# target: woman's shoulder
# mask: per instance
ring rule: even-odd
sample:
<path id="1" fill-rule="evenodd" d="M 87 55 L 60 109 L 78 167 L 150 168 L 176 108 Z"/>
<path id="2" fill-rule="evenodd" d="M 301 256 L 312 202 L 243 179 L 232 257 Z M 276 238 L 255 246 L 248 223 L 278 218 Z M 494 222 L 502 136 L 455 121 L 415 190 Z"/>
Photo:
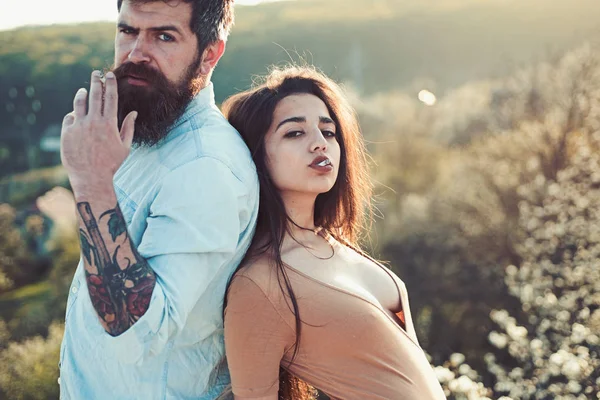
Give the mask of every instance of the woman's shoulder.
<path id="1" fill-rule="evenodd" d="M 272 288 L 277 282 L 276 264 L 271 258 L 265 255 L 259 255 L 245 261 L 241 267 L 234 275 L 232 279 L 232 285 L 245 281 L 249 281 L 262 290 L 267 296 L 271 297 L 273 291 Z"/>

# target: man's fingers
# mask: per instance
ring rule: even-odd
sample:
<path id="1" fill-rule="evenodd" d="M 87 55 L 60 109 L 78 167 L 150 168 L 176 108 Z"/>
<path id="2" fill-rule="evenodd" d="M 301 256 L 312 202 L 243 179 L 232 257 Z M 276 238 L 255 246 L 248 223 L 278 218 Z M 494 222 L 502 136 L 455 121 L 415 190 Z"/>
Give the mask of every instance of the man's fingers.
<path id="1" fill-rule="evenodd" d="M 134 134 L 135 122 L 138 114 L 137 111 L 131 111 L 125 118 L 122 125 L 120 135 L 122 142 L 125 147 L 129 149 L 132 143 Z"/>
<path id="2" fill-rule="evenodd" d="M 66 114 L 64 118 L 63 117 L 63 121 L 62 125 L 64 129 L 65 128 L 73 124 L 75 119 L 74 112 L 69 112 L 71 113 Z"/>
<path id="3" fill-rule="evenodd" d="M 103 111 L 102 112 L 103 90 L 104 92 L 103 84 L 101 80 L 101 72 L 96 70 L 92 72 L 91 78 L 89 98 L 89 114 L 93 116 L 98 116 L 102 115 Z"/>
<path id="4" fill-rule="evenodd" d="M 82 88 L 77 91 L 77 92 L 74 98 L 73 104 L 74 114 L 76 118 L 82 118 L 86 116 L 87 112 L 86 101 L 87 103 L 87 93 L 86 89 Z"/>
<path id="5" fill-rule="evenodd" d="M 112 118 L 117 119 L 118 107 L 118 100 L 117 81 L 115 76 L 113 72 L 108 72 L 105 76 L 105 82 L 104 115 L 108 118 Z"/>

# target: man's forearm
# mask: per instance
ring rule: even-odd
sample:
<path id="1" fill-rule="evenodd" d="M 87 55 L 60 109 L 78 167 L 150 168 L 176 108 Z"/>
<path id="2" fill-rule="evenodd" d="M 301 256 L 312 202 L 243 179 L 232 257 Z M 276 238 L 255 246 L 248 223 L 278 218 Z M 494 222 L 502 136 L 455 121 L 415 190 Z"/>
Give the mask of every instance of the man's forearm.
<path id="1" fill-rule="evenodd" d="M 145 259 L 137 251 L 129 236 L 124 218 L 115 199 L 96 199 L 87 198 L 76 201 L 80 226 L 80 239 L 88 288 L 93 305 L 105 330 L 114 337 L 127 330 L 147 311 L 156 281 L 156 276 Z"/>

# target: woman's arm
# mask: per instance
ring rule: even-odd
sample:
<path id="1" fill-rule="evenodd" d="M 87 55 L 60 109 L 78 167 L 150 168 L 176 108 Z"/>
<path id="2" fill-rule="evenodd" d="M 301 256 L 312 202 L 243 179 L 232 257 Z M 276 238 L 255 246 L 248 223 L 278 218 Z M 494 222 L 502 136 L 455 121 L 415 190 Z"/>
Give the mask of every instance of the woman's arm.
<path id="1" fill-rule="evenodd" d="M 279 387 L 279 379 L 280 363 L 286 352 L 294 342 L 295 336 L 294 332 L 285 322 L 274 305 L 260 285 L 249 277 L 237 275 L 233 280 L 229 291 L 224 323 L 225 327 L 225 347 L 232 383 L 232 389 L 236 399 L 269 400 L 276 400 Z"/>

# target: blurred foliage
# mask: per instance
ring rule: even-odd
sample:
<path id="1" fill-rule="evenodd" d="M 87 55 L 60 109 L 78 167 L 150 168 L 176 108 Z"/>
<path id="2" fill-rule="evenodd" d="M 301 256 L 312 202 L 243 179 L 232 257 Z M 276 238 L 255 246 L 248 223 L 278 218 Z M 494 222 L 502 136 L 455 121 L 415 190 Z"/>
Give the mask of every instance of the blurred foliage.
<path id="1" fill-rule="evenodd" d="M 563 115 L 553 115 L 537 127 L 538 136 L 544 137 L 554 151 L 530 160 L 528 167 L 536 173 L 530 181 L 521 182 L 517 189 L 518 197 L 518 224 L 515 229 L 515 249 L 522 263 L 506 267 L 505 281 L 512 295 L 518 299 L 528 318 L 518 320 L 504 310 L 494 310 L 490 316 L 500 329 L 489 333 L 489 340 L 498 350 L 495 354 L 508 355 L 517 366 L 511 369 L 494 354 L 486 355 L 487 368 L 496 378 L 495 391 L 516 398 L 531 398 L 536 399 L 559 398 L 587 399 L 600 397 L 600 200 L 600 130 L 600 102 L 600 57 L 595 49 L 585 48 L 571 54 L 560 63 L 559 69 L 578 78 L 568 86 L 564 104 L 568 106 Z"/>
<path id="2" fill-rule="evenodd" d="M 402 98 L 403 110 L 383 131 L 391 132 L 370 144 L 377 164 L 373 172 L 380 182 L 379 210 L 385 217 L 377 226 L 381 257 L 389 260 L 409 288 L 420 336 L 435 365 L 445 364 L 454 352 L 474 365 L 452 369 L 440 366 L 436 371 L 448 394 L 456 398 L 483 398 L 484 393 L 515 399 L 593 399 L 600 391 L 600 353 L 596 316 L 599 311 L 598 225 L 596 212 L 600 173 L 598 155 L 600 135 L 600 60 L 596 46 L 584 46 L 557 59 L 525 68 L 506 79 L 466 85 L 442 98 L 434 107 L 419 109 L 418 103 Z M 368 98 L 358 110 L 376 120 L 372 107 Z M 394 139 L 394 132 L 402 132 L 402 139 Z M 473 120 L 481 131 L 472 131 Z"/>
<path id="3" fill-rule="evenodd" d="M 68 178 L 65 170 L 60 166 L 55 166 L 47 168 L 31 170 L 23 173 L 11 175 L 0 179 L 0 203 L 8 203 L 14 207 L 23 208 L 35 202 L 35 199 L 57 186 L 68 187 L 69 185 Z"/>
<path id="4" fill-rule="evenodd" d="M 9 283 L 0 288 L 0 399 L 43 399 L 58 398 L 58 357 L 63 328 L 61 324 L 52 322 L 64 320 L 68 288 L 79 258 L 79 245 L 75 227 L 62 222 L 58 213 L 49 213 L 52 218 L 40 213 L 35 203 L 42 205 L 38 196 L 40 192 L 47 191 L 58 182 L 62 183 L 63 172 L 60 167 L 49 170 L 30 171 L 26 174 L 8 179 L 13 186 L 10 191 L 2 191 L 11 199 L 18 198 L 22 209 L 18 211 L 8 203 L 0 204 L 0 282 Z M 61 217 L 69 221 L 70 215 Z M 70 214 L 75 212 L 69 208 Z"/>
<path id="5" fill-rule="evenodd" d="M 17 224 L 17 211 L 8 204 L 0 204 L 0 248 L 0 283 L 0 294 L 7 289 L 14 285 L 20 286 L 38 279 L 48 270 L 50 261 L 40 250 L 43 227 L 43 219 L 39 216 L 32 215 L 21 218 L 22 227 Z"/>
<path id="6" fill-rule="evenodd" d="M 68 288 L 79 258 L 79 245 L 74 227 L 72 232 L 63 232 L 53 229 L 47 244 L 52 262 L 51 270 L 44 281 L 19 287 L 0 296 L 0 398 L 13 399 L 43 399 L 58 398 L 58 362 L 60 342 L 62 338 L 62 325 L 51 321 L 63 321 Z M 2 229 L 0 237 L 5 236 Z M 14 341 L 8 343 L 9 338 Z"/>
<path id="7" fill-rule="evenodd" d="M 18 274 L 22 264 L 26 263 L 27 255 L 27 250 L 20 232 L 14 224 L 15 218 L 15 210 L 7 204 L 2 204 L 0 207 L 0 230 L 2 234 L 0 237 L 0 279 L 2 283 L 0 290 L 5 290 L 13 286 L 13 282 L 11 276 Z"/>
<path id="8" fill-rule="evenodd" d="M 8 399 L 21 400 L 35 400 L 56 399 L 60 396 L 57 381 L 59 352 L 64 328 L 62 324 L 55 323 L 49 326 L 49 332 L 47 337 L 36 336 L 20 342 L 11 342 L 4 350 L 0 351 L 0 390 Z"/>

